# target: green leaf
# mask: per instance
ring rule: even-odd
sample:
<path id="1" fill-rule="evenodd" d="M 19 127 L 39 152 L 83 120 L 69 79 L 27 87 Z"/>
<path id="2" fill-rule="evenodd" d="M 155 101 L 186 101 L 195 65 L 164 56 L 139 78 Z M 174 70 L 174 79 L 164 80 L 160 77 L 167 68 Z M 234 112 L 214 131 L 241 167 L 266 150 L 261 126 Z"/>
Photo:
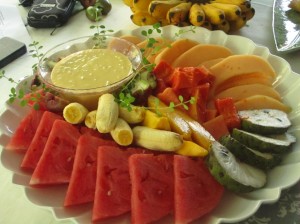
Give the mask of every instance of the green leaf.
<path id="1" fill-rule="evenodd" d="M 169 104 L 169 108 L 174 108 L 175 106 L 174 102 L 170 102 Z"/>
<path id="2" fill-rule="evenodd" d="M 178 98 L 181 103 L 184 101 L 183 96 L 181 95 L 179 95 Z"/>
<path id="3" fill-rule="evenodd" d="M 24 107 L 25 106 L 26 106 L 28 102 L 26 101 L 28 100 L 21 100 L 20 103 L 20 105 Z"/>
<path id="4" fill-rule="evenodd" d="M 16 90 L 13 86 L 10 90 L 11 93 L 14 94 L 16 93 Z"/>
<path id="5" fill-rule="evenodd" d="M 191 97 L 190 102 L 189 100 L 190 104 L 195 104 L 196 100 L 195 97 Z"/>
<path id="6" fill-rule="evenodd" d="M 39 110 L 40 108 L 40 107 L 39 103 L 35 103 L 33 106 L 33 107 L 35 110 Z"/>
<path id="7" fill-rule="evenodd" d="M 9 99 L 9 103 L 13 103 L 15 100 L 15 98 L 14 97 L 10 97 Z"/>

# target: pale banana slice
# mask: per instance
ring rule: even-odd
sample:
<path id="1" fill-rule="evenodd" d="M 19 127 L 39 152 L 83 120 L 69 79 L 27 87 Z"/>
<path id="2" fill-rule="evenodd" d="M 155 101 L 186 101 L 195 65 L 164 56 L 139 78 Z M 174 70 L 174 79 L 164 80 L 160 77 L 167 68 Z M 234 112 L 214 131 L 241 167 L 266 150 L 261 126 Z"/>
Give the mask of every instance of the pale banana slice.
<path id="1" fill-rule="evenodd" d="M 133 141 L 133 133 L 131 128 L 128 123 L 124 120 L 120 118 L 118 118 L 114 129 L 109 132 L 116 143 L 122 146 L 126 146 L 130 145 Z"/>
<path id="2" fill-rule="evenodd" d="M 85 119 L 85 118 L 88 113 L 89 112 L 87 108 L 81 104 L 76 102 L 74 102 L 69 104 L 64 108 L 63 112 L 63 116 L 66 121 L 72 124 L 77 124 L 82 123 Z"/>
<path id="3" fill-rule="evenodd" d="M 87 127 L 95 130 L 96 128 L 96 116 L 97 110 L 92 110 L 94 111 L 91 111 L 86 115 L 85 120 L 85 124 Z"/>

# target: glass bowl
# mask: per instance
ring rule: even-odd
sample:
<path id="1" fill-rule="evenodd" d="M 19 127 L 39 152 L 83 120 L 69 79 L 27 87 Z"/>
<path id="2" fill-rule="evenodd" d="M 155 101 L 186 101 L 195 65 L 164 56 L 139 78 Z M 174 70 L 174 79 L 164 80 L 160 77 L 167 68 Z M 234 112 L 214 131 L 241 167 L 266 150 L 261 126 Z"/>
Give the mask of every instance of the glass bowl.
<path id="1" fill-rule="evenodd" d="M 133 78 L 142 61 L 142 56 L 138 47 L 130 42 L 120 38 L 106 35 L 99 35 L 97 38 L 93 36 L 82 37 L 65 42 L 54 47 L 45 53 L 38 64 L 38 75 L 42 82 L 49 88 L 57 93 L 65 99 L 71 102 L 77 102 L 82 104 L 91 110 L 96 109 L 99 97 L 100 96 L 105 93 L 112 93 L 117 90 Z M 101 84 L 97 85 L 93 84 L 93 87 L 89 88 L 64 87 L 53 82 L 51 75 L 53 69 L 57 63 L 66 57 L 77 54 L 88 49 L 106 49 L 121 53 L 127 57 L 131 64 L 131 68 L 129 72 L 125 74 L 125 76 L 118 80 L 112 81 L 108 84 Z M 97 73 L 97 75 L 105 76 L 104 79 L 114 79 L 108 71 L 104 74 Z M 85 73 L 80 76 L 88 78 L 87 73 Z M 112 62 L 112 67 L 119 65 Z"/>

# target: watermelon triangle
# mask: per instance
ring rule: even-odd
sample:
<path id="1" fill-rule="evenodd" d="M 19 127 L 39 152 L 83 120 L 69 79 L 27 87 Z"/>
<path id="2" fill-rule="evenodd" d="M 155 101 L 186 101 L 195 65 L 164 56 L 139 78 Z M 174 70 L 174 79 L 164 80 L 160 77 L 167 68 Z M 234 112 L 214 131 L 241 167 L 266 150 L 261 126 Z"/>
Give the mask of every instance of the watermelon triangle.
<path id="1" fill-rule="evenodd" d="M 107 145 L 118 146 L 113 140 L 108 140 L 93 136 L 89 134 L 84 134 L 79 138 L 75 156 L 73 168 L 70 181 L 64 203 L 64 206 L 68 206 L 80 204 L 90 202 L 94 200 L 95 190 L 96 186 L 97 168 L 97 151 L 98 147 L 103 145 Z"/>
<path id="2" fill-rule="evenodd" d="M 5 148 L 9 150 L 13 150 L 21 152 L 26 152 L 35 134 L 41 119 L 44 112 L 45 111 L 31 109 L 27 115 L 23 118 Z"/>
<path id="3" fill-rule="evenodd" d="M 138 148 L 134 148 L 122 149 L 118 147 L 108 146 L 101 146 L 98 150 L 98 160 L 97 171 L 96 190 L 93 211 L 93 215 L 92 220 L 97 221 L 127 213 L 131 210 L 131 183 L 129 173 L 128 163 L 128 159 L 132 154 L 139 153 L 146 153 L 146 151 Z"/>
<path id="4" fill-rule="evenodd" d="M 173 155 L 162 155 L 140 154 L 130 156 L 129 161 L 129 169 L 132 186 L 132 195 L 131 204 L 132 202 L 131 220 L 133 224 L 148 223 L 156 221 L 164 217 L 173 212 L 174 204 L 174 186 L 173 163 Z"/>
<path id="5" fill-rule="evenodd" d="M 48 138 L 54 122 L 57 119 L 63 119 L 63 117 L 57 114 L 47 111 L 45 111 L 42 117 L 38 126 L 35 134 L 28 148 L 21 164 L 22 168 L 34 170 L 42 154 Z"/>
<path id="6" fill-rule="evenodd" d="M 73 166 L 74 159 L 77 143 L 80 136 L 80 133 L 76 127 L 70 124 L 63 120 L 55 120 L 47 141 L 42 155 L 33 173 L 30 181 L 30 185 L 58 184 L 64 183 L 68 183 L 70 179 Z"/>
<path id="7" fill-rule="evenodd" d="M 175 185 L 174 187 L 175 191 L 175 195 L 174 199 L 175 203 L 175 224 L 184 224 L 189 223 L 196 220 L 200 218 L 214 209 L 218 204 L 224 192 L 224 188 L 213 178 L 208 169 L 203 159 L 202 158 L 192 159 L 186 156 L 174 155 L 174 171 Z"/>

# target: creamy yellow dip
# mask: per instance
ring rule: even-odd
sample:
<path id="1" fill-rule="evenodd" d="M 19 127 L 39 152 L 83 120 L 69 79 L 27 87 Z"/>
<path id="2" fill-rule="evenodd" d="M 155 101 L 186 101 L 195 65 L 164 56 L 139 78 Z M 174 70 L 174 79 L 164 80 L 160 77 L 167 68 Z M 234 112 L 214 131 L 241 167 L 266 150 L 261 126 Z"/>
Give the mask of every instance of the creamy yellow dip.
<path id="1" fill-rule="evenodd" d="M 54 67 L 51 73 L 51 79 L 53 84 L 59 87 L 67 88 L 72 89 L 85 89 L 96 88 L 109 85 L 117 82 L 128 76 L 132 70 L 132 65 L 129 59 L 124 55 L 118 52 L 112 50 L 106 49 L 89 49 L 74 53 L 64 58 L 57 63 Z"/>

